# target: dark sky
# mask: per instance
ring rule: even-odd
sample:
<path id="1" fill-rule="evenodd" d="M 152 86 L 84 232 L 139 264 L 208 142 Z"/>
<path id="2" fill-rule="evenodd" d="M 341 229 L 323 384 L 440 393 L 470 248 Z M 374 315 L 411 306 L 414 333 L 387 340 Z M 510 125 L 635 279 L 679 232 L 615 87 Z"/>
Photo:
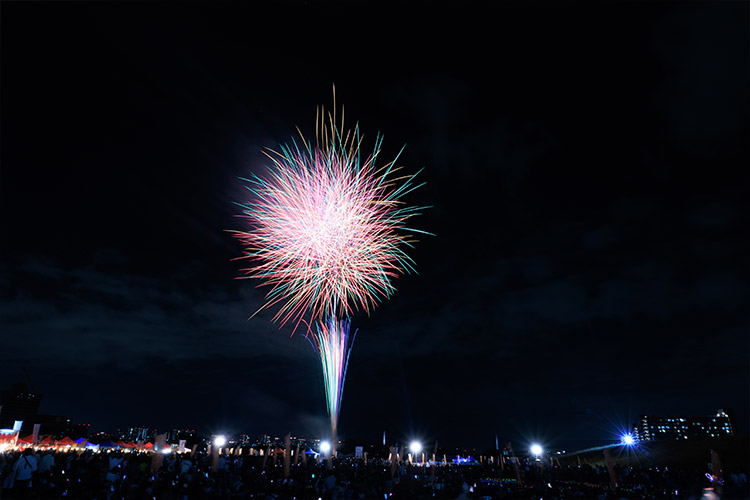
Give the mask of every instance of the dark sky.
<path id="1" fill-rule="evenodd" d="M 332 84 L 351 124 L 358 120 L 368 149 L 379 131 L 385 136 L 382 158 L 392 159 L 405 144 L 399 163 L 428 183 L 405 201 L 432 206 L 414 225 L 437 236 L 423 238 L 412 253 L 419 274 L 399 278 L 396 295 L 373 313 L 352 319 L 358 331 L 350 362 L 340 421 L 341 436 L 377 442 L 387 430 L 389 442 L 417 437 L 460 447 L 493 447 L 495 435 L 520 447 L 538 439 L 550 448 L 577 448 L 609 442 L 640 414 L 702 415 L 733 407 L 742 432 L 747 432 L 750 381 L 748 321 L 748 6 L 747 2 L 500 3 L 413 4 L 280 2 L 273 8 L 224 3 L 2 2 L 2 135 L 0 305 L 0 380 L 5 388 L 27 378 L 43 396 L 41 411 L 91 423 L 94 431 L 127 426 L 320 436 L 328 428 L 321 370 L 307 340 L 270 322 L 270 312 L 248 319 L 264 300 L 256 281 L 238 280 L 241 248 L 226 230 L 245 229 L 233 202 L 245 201 L 241 178 L 267 165 L 261 149 L 290 141 L 296 127 L 313 137 L 316 105 L 332 105 Z"/>

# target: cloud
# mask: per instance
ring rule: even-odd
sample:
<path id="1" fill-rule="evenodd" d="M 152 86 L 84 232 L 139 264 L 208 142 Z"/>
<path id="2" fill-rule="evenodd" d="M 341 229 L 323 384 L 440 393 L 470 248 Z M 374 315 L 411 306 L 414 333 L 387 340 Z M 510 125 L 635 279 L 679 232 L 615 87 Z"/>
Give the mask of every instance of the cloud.
<path id="1" fill-rule="evenodd" d="M 224 292 L 189 290 L 191 284 L 178 280 L 165 280 L 132 274 L 115 274 L 97 270 L 92 267 L 65 269 L 39 261 L 30 261 L 21 272 L 33 274 L 33 284 L 21 285 L 12 296 L 0 303 L 0 321 L 4 326 L 4 335 L 17 341 L 8 345 L 8 355 L 18 364 L 40 361 L 64 363 L 68 357 L 75 357 L 80 364 L 117 360 L 121 364 L 135 367 L 144 356 L 154 356 L 173 361 L 219 357 L 231 352 L 233 357 L 252 359 L 267 356 L 294 360 L 304 355 L 306 348 L 299 341 L 290 341 L 288 328 L 280 330 L 267 318 L 270 313 L 264 312 L 249 321 L 249 316 L 261 305 L 262 298 L 252 286 L 232 288 L 232 283 Z M 55 288 L 59 291 L 51 297 L 37 297 L 38 280 Z"/>

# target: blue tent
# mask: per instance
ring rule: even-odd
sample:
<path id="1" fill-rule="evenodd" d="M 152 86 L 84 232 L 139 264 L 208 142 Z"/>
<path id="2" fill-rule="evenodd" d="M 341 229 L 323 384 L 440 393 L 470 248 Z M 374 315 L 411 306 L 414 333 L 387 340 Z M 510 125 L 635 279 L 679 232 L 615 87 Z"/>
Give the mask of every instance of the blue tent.
<path id="1" fill-rule="evenodd" d="M 99 444 L 100 449 L 101 448 L 119 448 L 118 444 L 110 440 L 106 440 Z"/>

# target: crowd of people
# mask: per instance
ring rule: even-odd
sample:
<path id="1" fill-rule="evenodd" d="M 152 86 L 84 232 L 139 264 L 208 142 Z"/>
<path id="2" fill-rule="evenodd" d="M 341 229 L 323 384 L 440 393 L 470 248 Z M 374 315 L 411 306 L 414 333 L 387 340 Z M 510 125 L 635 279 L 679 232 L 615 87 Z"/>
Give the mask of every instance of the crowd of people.
<path id="1" fill-rule="evenodd" d="M 313 460 L 292 464 L 285 468 L 283 462 L 256 456 L 211 455 L 204 453 L 164 454 L 158 463 L 153 460 L 153 453 L 138 453 L 77 451 L 26 450 L 0 453 L 0 499 L 141 500 L 206 500 L 223 499 L 234 500 L 257 499 L 261 500 L 452 499 L 623 499 L 657 498 L 680 499 L 736 499 L 749 498 L 745 472 L 731 472 L 722 481 L 706 476 L 705 471 L 691 471 L 666 467 L 616 467 L 617 487 L 612 488 L 610 472 L 606 467 L 546 465 L 532 461 L 502 467 L 495 463 L 450 464 L 433 467 L 418 466 L 405 461 L 392 468 L 389 460 L 336 459 L 332 462 Z"/>

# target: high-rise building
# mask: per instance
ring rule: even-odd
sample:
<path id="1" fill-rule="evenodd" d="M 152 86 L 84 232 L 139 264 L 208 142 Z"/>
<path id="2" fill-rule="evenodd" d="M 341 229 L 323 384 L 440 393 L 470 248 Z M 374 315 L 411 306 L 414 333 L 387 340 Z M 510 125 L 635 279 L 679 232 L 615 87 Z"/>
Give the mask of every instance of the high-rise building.
<path id="1" fill-rule="evenodd" d="M 127 432 L 121 437 L 125 440 L 135 442 L 142 441 L 146 442 L 152 440 L 154 435 L 154 431 L 146 427 L 132 427 L 127 430 Z"/>
<path id="2" fill-rule="evenodd" d="M 51 435 L 60 438 L 70 434 L 73 427 L 72 419 L 64 416 L 39 414 L 33 417 L 33 423 L 40 423 L 40 435 Z M 79 435 L 75 435 L 74 439 L 81 437 L 85 437 L 88 435 L 83 433 Z"/>
<path id="3" fill-rule="evenodd" d="M 84 438 L 88 437 L 90 430 L 90 424 L 86 423 L 70 423 L 66 431 L 69 436 L 74 438 L 77 437 L 84 437 Z"/>
<path id="4" fill-rule="evenodd" d="M 174 443 L 180 440 L 184 440 L 191 443 L 197 441 L 197 435 L 195 429 L 173 429 L 170 431 L 168 431 L 166 436 L 167 442 L 172 442 Z"/>
<path id="5" fill-rule="evenodd" d="M 640 421 L 634 429 L 637 440 L 680 440 L 702 438 L 714 438 L 730 436 L 734 434 L 734 425 L 729 414 L 720 408 L 715 415 L 707 416 L 653 416 L 641 415 Z"/>
<path id="6" fill-rule="evenodd" d="M 42 397 L 41 393 L 32 392 L 27 388 L 26 384 L 20 383 L 12 385 L 9 389 L 0 391 L 0 428 L 12 428 L 15 421 L 23 421 L 25 430 L 29 425 L 33 426 L 33 418 L 37 415 Z"/>

